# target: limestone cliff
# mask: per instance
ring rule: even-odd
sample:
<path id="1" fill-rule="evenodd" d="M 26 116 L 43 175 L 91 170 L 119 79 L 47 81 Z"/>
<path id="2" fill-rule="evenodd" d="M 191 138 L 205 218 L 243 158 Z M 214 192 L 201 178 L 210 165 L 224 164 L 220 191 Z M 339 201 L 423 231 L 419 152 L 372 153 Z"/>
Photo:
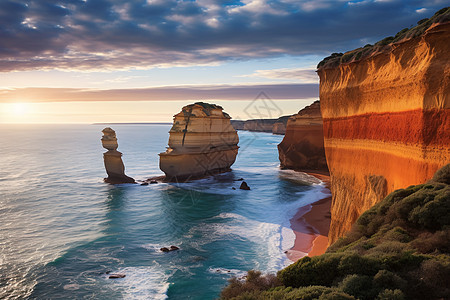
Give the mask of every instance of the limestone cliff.
<path id="1" fill-rule="evenodd" d="M 275 134 L 284 135 L 286 132 L 287 127 L 287 123 L 289 119 L 292 116 L 288 115 L 290 116 L 283 116 L 277 119 L 275 123 L 273 124 L 272 129 L 272 133 Z"/>
<path id="2" fill-rule="evenodd" d="M 223 111 L 222 107 L 212 104 L 199 102 L 183 107 L 181 112 L 175 115 L 173 125 L 170 131 L 169 146 L 166 152 L 160 153 L 160 168 L 166 175 L 166 180 L 172 181 L 177 180 L 184 180 L 201 177 L 230 170 L 230 166 L 234 163 L 238 152 L 238 145 L 239 139 L 236 131 L 230 124 L 230 116 Z"/>
<path id="3" fill-rule="evenodd" d="M 272 132 L 272 128 L 274 124 L 276 121 L 276 119 L 251 119 L 244 122 L 244 130 L 250 131 L 261 132 Z"/>
<path id="4" fill-rule="evenodd" d="M 336 54 L 319 64 L 321 110 L 323 119 L 325 152 L 331 176 L 332 208 L 332 216 L 329 240 L 332 243 L 350 229 L 352 225 L 361 214 L 394 190 L 425 182 L 431 178 L 438 168 L 450 162 L 450 62 L 450 22 L 446 21 L 450 13 L 450 9 L 443 9 L 429 20 L 426 28 L 419 22 L 419 29 L 415 28 L 401 32 L 400 38 L 391 38 L 396 42 L 385 45 L 379 44 L 373 52 L 367 55 L 357 55 L 349 59 L 347 54 L 342 55 L 340 60 Z"/>
<path id="5" fill-rule="evenodd" d="M 282 116 L 277 119 L 260 119 L 238 120 L 231 120 L 232 126 L 237 130 L 242 130 L 258 132 L 272 132 L 273 134 L 277 134 L 284 135 L 286 130 L 287 122 L 290 116 Z"/>
<path id="6" fill-rule="evenodd" d="M 285 136 L 282 141 L 278 146 L 279 156 L 281 167 L 296 170 L 311 170 L 328 171 L 327 165 L 325 157 L 322 120 L 319 100 L 312 104 L 299 111 L 299 112 L 288 119 Z"/>
<path id="7" fill-rule="evenodd" d="M 103 154 L 104 158 L 104 163 L 105 167 L 108 177 L 103 180 L 108 183 L 116 184 L 127 183 L 135 183 L 134 179 L 125 175 L 125 168 L 122 159 L 122 153 L 117 150 L 118 144 L 115 131 L 108 127 L 102 130 L 103 136 L 101 140 L 104 148 L 109 150 Z"/>

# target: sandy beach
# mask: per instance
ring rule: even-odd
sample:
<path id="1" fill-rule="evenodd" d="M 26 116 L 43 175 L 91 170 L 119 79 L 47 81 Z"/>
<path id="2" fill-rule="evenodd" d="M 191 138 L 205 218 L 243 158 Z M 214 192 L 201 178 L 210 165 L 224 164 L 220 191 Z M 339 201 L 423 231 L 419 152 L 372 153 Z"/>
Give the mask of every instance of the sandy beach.
<path id="1" fill-rule="evenodd" d="M 290 221 L 292 230 L 294 231 L 295 237 L 294 247 L 286 251 L 286 255 L 290 260 L 295 261 L 305 256 L 313 256 L 325 253 L 328 243 L 328 234 L 330 223 L 330 218 L 331 196 L 328 196 L 312 204 L 299 208 L 297 212 Z M 325 189 L 328 195 L 329 191 L 330 178 L 328 174 L 308 172 L 308 174 L 316 177 L 325 183 Z"/>

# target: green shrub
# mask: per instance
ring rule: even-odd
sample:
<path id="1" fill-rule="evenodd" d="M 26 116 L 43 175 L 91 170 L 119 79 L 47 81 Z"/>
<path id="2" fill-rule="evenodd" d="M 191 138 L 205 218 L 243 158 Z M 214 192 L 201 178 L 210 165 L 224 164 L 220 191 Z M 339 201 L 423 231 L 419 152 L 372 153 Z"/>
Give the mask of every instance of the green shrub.
<path id="1" fill-rule="evenodd" d="M 322 300 L 355 300 L 355 297 L 352 296 L 346 293 L 339 291 L 333 291 L 330 293 L 323 294 L 317 299 Z"/>
<path id="2" fill-rule="evenodd" d="M 372 278 L 369 276 L 352 274 L 354 275 L 349 275 L 343 279 L 339 286 L 342 291 L 355 297 L 362 300 L 367 299 L 373 299 L 376 294 L 374 296 L 374 291 L 372 287 Z"/>
<path id="3" fill-rule="evenodd" d="M 405 297 L 402 291 L 397 289 L 395 290 L 391 290 L 387 289 L 379 293 L 376 299 L 379 300 L 404 300 L 405 298 Z"/>
<path id="4" fill-rule="evenodd" d="M 429 253 L 433 252 L 444 253 L 450 253 L 450 229 L 445 229 L 447 230 L 437 231 L 433 233 L 431 232 L 423 232 L 415 239 L 410 243 L 413 248 L 422 253 Z"/>
<path id="5" fill-rule="evenodd" d="M 350 274 L 370 275 L 372 276 L 376 274 L 381 267 L 381 264 L 376 260 L 369 257 L 353 254 L 348 254 L 343 256 L 340 261 L 338 267 L 339 275 L 342 276 Z"/>
<path id="6" fill-rule="evenodd" d="M 270 274 L 263 276 L 260 271 L 249 270 L 247 274 L 245 281 L 241 281 L 234 277 L 229 280 L 229 284 L 222 290 L 221 295 L 221 299 L 230 299 L 237 296 L 246 294 L 247 298 L 258 293 L 254 293 L 281 285 L 276 276 Z"/>
<path id="7" fill-rule="evenodd" d="M 305 257 L 299 260 L 295 263 L 278 272 L 278 279 L 286 286 L 298 287 L 302 286 L 317 285 L 330 286 L 337 275 L 337 269 L 342 255 L 336 254 L 324 254 L 324 255 L 312 257 Z"/>
<path id="8" fill-rule="evenodd" d="M 384 234 L 383 239 L 387 241 L 397 241 L 401 243 L 406 243 L 410 242 L 413 238 L 409 235 L 407 231 L 402 228 L 403 227 L 396 226 Z"/>
<path id="9" fill-rule="evenodd" d="M 407 282 L 403 279 L 394 273 L 387 270 L 380 270 L 373 278 L 373 285 L 377 290 L 392 289 L 398 289 L 403 290 L 407 287 Z"/>

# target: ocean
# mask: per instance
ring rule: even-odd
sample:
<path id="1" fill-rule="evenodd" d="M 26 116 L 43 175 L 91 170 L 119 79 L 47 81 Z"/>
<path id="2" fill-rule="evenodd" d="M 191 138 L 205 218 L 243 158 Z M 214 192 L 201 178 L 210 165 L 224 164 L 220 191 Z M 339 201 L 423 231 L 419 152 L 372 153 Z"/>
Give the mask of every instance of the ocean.
<path id="1" fill-rule="evenodd" d="M 240 146 L 239 154 L 231 172 L 200 180 L 184 183 L 162 183 L 145 186 L 129 184 L 112 186 L 103 182 L 105 174 L 100 139 L 104 125 L 0 125 L 0 299 L 215 299 L 232 276 L 243 277 L 247 270 L 254 269 L 274 273 L 290 263 L 283 252 L 293 246 L 294 237 L 289 221 L 299 208 L 316 201 L 323 196 L 321 184 L 313 184 L 298 172 L 279 170 L 277 146 L 283 137 L 267 133 L 239 132 Z M 158 154 L 167 148 L 169 125 L 113 125 L 126 168 L 127 175 L 139 180 L 162 174 L 158 166 Z M 123 279 L 108 279 L 107 272 L 127 274 Z M 171 245 L 179 246 L 180 250 L 167 253 L 158 250 Z M 244 178 L 252 190 L 239 190 L 240 178 Z"/>

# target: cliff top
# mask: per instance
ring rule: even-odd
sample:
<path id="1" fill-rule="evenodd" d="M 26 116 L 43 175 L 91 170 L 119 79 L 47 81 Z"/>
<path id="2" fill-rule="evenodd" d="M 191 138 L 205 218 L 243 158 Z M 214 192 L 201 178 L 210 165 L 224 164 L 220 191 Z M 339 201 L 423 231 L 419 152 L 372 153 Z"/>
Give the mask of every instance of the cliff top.
<path id="1" fill-rule="evenodd" d="M 387 37 L 373 45 L 369 44 L 359 48 L 343 53 L 333 53 L 329 56 L 323 59 L 317 66 L 318 69 L 323 69 L 334 68 L 342 64 L 358 61 L 362 59 L 373 55 L 380 52 L 389 51 L 392 47 L 392 45 L 410 39 L 418 37 L 424 34 L 433 24 L 449 22 L 450 20 L 450 7 L 445 7 L 436 12 L 430 19 L 426 18 L 418 21 L 416 26 L 411 28 L 405 28 L 400 31 L 394 36 Z"/>
<path id="2" fill-rule="evenodd" d="M 187 105 L 182 108 L 182 113 L 185 115 L 196 116 L 194 112 L 196 109 L 200 109 L 206 116 L 217 115 L 217 113 L 212 113 L 214 109 L 215 110 L 220 110 L 222 114 L 225 118 L 227 118 L 231 119 L 231 118 L 227 113 L 223 112 L 223 108 L 219 105 L 202 102 L 195 102 L 195 103 Z"/>

